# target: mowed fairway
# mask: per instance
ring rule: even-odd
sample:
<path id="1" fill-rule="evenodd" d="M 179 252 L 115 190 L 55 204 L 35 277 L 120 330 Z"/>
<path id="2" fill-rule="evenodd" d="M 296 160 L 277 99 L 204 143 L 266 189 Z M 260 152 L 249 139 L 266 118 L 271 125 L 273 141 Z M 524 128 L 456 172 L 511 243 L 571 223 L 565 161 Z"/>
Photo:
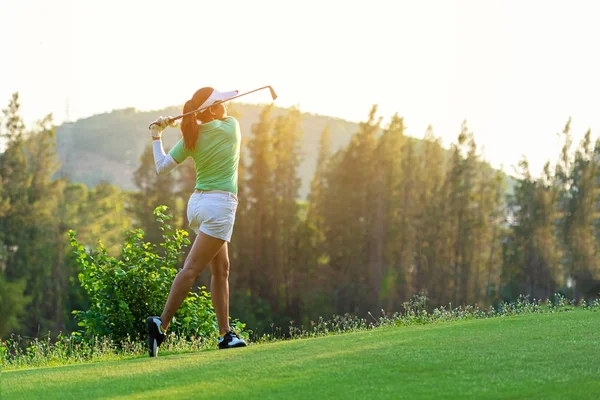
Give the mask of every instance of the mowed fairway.
<path id="1" fill-rule="evenodd" d="M 164 355 L 156 359 L 141 358 L 118 361 L 51 368 L 3 372 L 1 380 L 1 399 L 46 399 L 147 398 L 168 399 L 177 398 L 310 399 L 339 398 L 347 399 L 374 398 L 412 399 L 419 398 L 444 399 L 454 398 L 499 399 L 600 399 L 600 312 L 578 311 L 554 314 L 542 314 L 401 328 L 385 328 L 367 332 L 252 346 L 242 349 L 211 351 L 180 355 Z"/>

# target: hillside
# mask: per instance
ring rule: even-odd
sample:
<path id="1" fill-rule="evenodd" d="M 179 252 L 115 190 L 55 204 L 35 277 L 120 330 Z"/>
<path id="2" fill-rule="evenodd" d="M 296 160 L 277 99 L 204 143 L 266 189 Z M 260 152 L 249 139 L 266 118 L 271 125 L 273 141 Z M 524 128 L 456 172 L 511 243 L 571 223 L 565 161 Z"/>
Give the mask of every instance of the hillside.
<path id="1" fill-rule="evenodd" d="M 117 110 L 108 113 L 96 115 L 57 127 L 57 148 L 62 165 L 59 175 L 68 177 L 73 181 L 92 186 L 102 181 L 107 181 L 127 190 L 135 190 L 133 176 L 144 148 L 150 143 L 147 125 L 160 115 L 178 115 L 181 111 L 179 107 L 170 107 L 162 110 L 143 112 L 132 108 Z M 299 171 L 302 182 L 301 198 L 306 196 L 316 165 L 316 156 L 320 134 L 326 126 L 330 127 L 332 149 L 336 150 L 348 143 L 351 136 L 358 128 L 357 124 L 336 118 L 302 113 L 304 137 L 302 145 L 303 161 Z M 243 137 L 249 138 L 251 134 L 251 127 L 259 118 L 263 106 L 237 103 L 230 108 L 231 112 L 235 112 L 239 119 Z M 180 138 L 180 131 L 169 129 L 163 135 L 166 150 Z M 273 117 L 286 113 L 285 109 L 275 107 Z"/>
<path id="2" fill-rule="evenodd" d="M 57 126 L 57 148 L 62 166 L 58 175 L 92 187 L 102 181 L 106 181 L 126 190 L 136 190 L 132 177 L 144 148 L 150 144 L 147 126 L 153 120 L 162 115 L 178 115 L 181 111 L 179 107 L 170 107 L 165 109 L 145 112 L 138 111 L 133 108 L 121 109 Z M 350 138 L 358 129 L 358 124 L 332 117 L 302 113 L 304 137 L 302 145 L 303 159 L 299 172 L 302 183 L 300 198 L 306 198 L 315 169 L 319 141 L 321 133 L 326 126 L 330 127 L 331 149 L 335 151 L 348 144 Z M 250 104 L 236 103 L 229 108 L 238 117 L 244 138 L 250 138 L 252 125 L 258 121 L 263 106 Z M 179 130 L 168 129 L 163 135 L 166 151 L 180 138 Z M 286 113 L 287 109 L 274 108 L 273 117 Z M 507 177 L 509 192 L 513 183 L 511 179 Z"/>
<path id="3" fill-rule="evenodd" d="M 385 399 L 596 399 L 600 389 L 600 368 L 597 361 L 600 356 L 600 320 L 595 312 L 575 311 L 550 314 L 539 314 L 417 326 L 381 328 L 363 332 L 311 339 L 295 340 L 222 351 L 208 351 L 185 354 L 161 355 L 157 359 L 141 358 L 60 367 L 9 371 L 2 373 L 2 399 L 140 398 L 283 399 L 371 398 Z"/>

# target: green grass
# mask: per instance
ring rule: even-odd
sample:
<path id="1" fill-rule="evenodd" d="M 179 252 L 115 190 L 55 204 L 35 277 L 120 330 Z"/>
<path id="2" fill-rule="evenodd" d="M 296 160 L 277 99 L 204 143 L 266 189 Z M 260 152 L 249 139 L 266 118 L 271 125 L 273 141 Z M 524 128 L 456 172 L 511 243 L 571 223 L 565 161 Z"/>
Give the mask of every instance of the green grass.
<path id="1" fill-rule="evenodd" d="M 600 313 L 578 310 L 571 312 L 542 314 L 396 328 L 382 328 L 364 332 L 259 345 L 233 350 L 164 355 L 156 359 L 142 358 L 59 367 L 9 371 L 1 374 L 1 399 L 138 398 L 233 398 L 254 399 L 275 398 L 322 399 L 326 398 L 461 399 L 467 398 L 488 399 L 600 399 Z"/>

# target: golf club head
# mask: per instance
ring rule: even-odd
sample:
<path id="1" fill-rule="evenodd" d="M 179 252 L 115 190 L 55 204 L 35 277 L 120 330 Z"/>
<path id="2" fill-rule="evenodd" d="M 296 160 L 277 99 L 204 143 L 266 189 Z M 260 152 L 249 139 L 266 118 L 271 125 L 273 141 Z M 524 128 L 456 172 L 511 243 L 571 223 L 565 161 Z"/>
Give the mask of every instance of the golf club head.
<path id="1" fill-rule="evenodd" d="M 277 95 L 274 90 L 270 85 L 269 88 L 269 89 L 271 93 L 271 96 L 273 100 L 277 99 Z"/>

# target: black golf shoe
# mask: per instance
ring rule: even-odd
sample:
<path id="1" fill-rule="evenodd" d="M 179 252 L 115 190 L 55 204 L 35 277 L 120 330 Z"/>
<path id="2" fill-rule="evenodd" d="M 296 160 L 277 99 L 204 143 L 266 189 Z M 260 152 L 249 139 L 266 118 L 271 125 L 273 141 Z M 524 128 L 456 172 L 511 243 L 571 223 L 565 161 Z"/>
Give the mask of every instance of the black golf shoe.
<path id="1" fill-rule="evenodd" d="M 246 347 L 246 342 L 242 339 L 237 336 L 235 332 L 229 331 L 223 336 L 218 336 L 218 343 L 219 349 L 223 349 L 239 347 Z"/>
<path id="2" fill-rule="evenodd" d="M 159 345 L 163 343 L 165 339 L 165 335 L 162 330 L 161 326 L 162 322 L 159 317 L 148 317 L 147 320 L 148 344 L 148 351 L 150 357 L 156 357 L 158 354 Z"/>

